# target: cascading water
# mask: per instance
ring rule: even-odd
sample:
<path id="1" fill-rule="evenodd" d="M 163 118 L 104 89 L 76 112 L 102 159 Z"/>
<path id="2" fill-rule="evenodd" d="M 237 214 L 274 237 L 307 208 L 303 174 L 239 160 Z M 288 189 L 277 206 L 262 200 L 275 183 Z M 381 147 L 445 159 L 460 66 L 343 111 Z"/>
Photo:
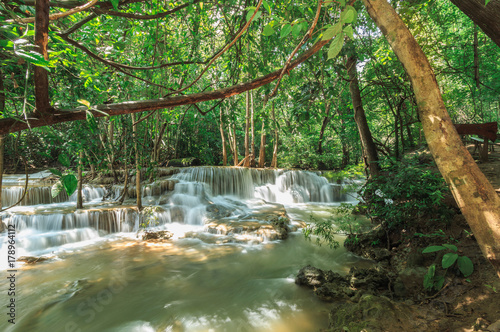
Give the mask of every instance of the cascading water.
<path id="1" fill-rule="evenodd" d="M 150 206 L 141 214 L 133 207 L 133 198 L 123 206 L 101 201 L 107 190 L 100 186 L 84 185 L 84 210 L 75 210 L 76 194 L 52 199 L 50 193 L 51 183 L 44 182 L 42 176 L 30 182 L 24 205 L 15 207 L 2 213 L 2 223 L 15 226 L 17 255 L 60 257 L 23 272 L 18 286 L 26 291 L 36 279 L 38 291 L 26 293 L 18 299 L 19 310 L 24 312 L 19 324 L 8 326 L 0 320 L 0 330 L 69 331 L 75 325 L 83 331 L 175 331 L 179 325 L 187 332 L 208 331 L 310 331 L 321 326 L 314 317 L 317 306 L 306 291 L 296 288 L 292 276 L 301 266 L 312 263 L 325 268 L 338 264 L 338 272 L 357 261 L 341 250 L 333 255 L 325 248 L 318 248 L 303 240 L 300 234 L 291 233 L 289 240 L 275 242 L 269 235 L 269 216 L 286 214 L 283 204 L 292 216 L 303 222 L 310 213 L 320 213 L 325 206 L 346 200 L 339 184 L 332 184 L 315 172 L 214 167 L 184 168 L 178 173 L 143 187 L 143 195 Z M 135 239 L 141 223 L 155 230 L 166 229 L 175 233 L 174 240 L 162 244 L 144 243 Z M 8 179 L 2 193 L 13 191 L 15 195 L 3 195 L 4 205 L 14 204 L 24 188 L 20 176 Z M 7 232 L 2 234 L 1 266 L 7 262 Z M 88 299 L 98 299 L 99 311 L 86 304 Z M 113 189 L 117 198 L 124 189 L 117 186 Z M 103 293 L 110 294 L 109 300 L 99 302 Z M 135 194 L 134 188 L 129 188 L 129 194 Z M 116 279 L 122 288 L 114 287 Z"/>

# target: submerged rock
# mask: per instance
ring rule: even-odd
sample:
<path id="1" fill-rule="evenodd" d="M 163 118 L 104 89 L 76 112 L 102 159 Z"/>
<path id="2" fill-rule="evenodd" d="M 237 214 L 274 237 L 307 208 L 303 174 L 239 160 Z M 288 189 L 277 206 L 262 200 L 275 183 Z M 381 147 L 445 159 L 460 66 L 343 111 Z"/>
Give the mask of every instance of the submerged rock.
<path id="1" fill-rule="evenodd" d="M 26 263 L 29 264 L 33 264 L 45 261 L 51 258 L 45 257 L 27 256 L 22 256 L 18 258 L 17 261 L 21 261 Z"/>
<path id="2" fill-rule="evenodd" d="M 168 231 L 162 230 L 164 231 L 145 231 L 143 235 L 142 236 L 142 240 L 148 241 L 151 240 L 167 240 L 173 237 L 173 233 Z"/>

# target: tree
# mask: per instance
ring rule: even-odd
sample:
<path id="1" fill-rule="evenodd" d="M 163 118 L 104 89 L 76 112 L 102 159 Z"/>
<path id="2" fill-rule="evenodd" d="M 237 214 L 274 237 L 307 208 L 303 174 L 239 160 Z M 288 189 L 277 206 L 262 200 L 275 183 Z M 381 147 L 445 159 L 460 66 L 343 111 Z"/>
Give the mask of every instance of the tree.
<path id="1" fill-rule="evenodd" d="M 399 16 L 386 0 L 362 0 L 370 16 L 375 22 L 389 42 L 407 72 L 413 87 L 425 136 L 431 152 L 441 173 L 451 189 L 456 201 L 472 230 L 484 255 L 494 267 L 500 278 L 500 199 L 493 188 L 463 145 L 447 112 L 434 74 L 426 57 L 412 35 Z"/>

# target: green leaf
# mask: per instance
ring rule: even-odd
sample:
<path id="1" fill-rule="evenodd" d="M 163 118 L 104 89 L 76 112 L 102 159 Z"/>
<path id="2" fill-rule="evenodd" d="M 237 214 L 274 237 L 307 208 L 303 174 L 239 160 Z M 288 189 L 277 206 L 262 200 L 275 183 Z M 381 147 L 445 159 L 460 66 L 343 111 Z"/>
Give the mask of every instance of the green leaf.
<path id="1" fill-rule="evenodd" d="M 63 186 L 61 182 L 62 181 L 58 181 L 52 186 L 51 190 L 51 194 L 53 198 L 59 195 L 59 193 L 63 190 Z"/>
<path id="2" fill-rule="evenodd" d="M 422 252 L 423 253 L 430 253 L 439 251 L 444 250 L 447 248 L 443 246 L 428 246 L 430 247 L 426 247 Z"/>
<path id="3" fill-rule="evenodd" d="M 354 38 L 354 34 L 353 36 L 354 32 L 353 29 L 351 25 L 346 26 L 343 30 L 343 31 L 352 41 Z"/>
<path id="4" fill-rule="evenodd" d="M 289 24 L 285 24 L 281 30 L 280 33 L 280 38 L 283 38 L 289 35 L 292 30 L 292 26 Z"/>
<path id="5" fill-rule="evenodd" d="M 64 176 L 61 179 L 62 184 L 68 196 L 71 196 L 76 190 L 78 185 L 78 181 L 75 175 L 73 174 L 68 174 Z"/>
<path id="6" fill-rule="evenodd" d="M 267 1 L 263 1 L 262 5 L 263 5 L 266 10 L 267 10 L 270 15 L 272 14 L 271 8 Z"/>
<path id="7" fill-rule="evenodd" d="M 473 273 L 474 269 L 472 261 L 466 256 L 462 256 L 458 257 L 458 265 L 459 269 L 465 277 L 467 277 Z"/>
<path id="8" fill-rule="evenodd" d="M 458 248 L 454 245 L 446 244 L 444 244 L 442 245 L 448 249 L 452 250 L 453 252 L 457 252 L 458 250 Z"/>
<path id="9" fill-rule="evenodd" d="M 58 160 L 63 166 L 67 167 L 70 167 L 70 161 L 69 157 L 65 154 L 61 154 L 58 156 Z"/>
<path id="10" fill-rule="evenodd" d="M 343 11 L 341 13 L 340 19 L 342 23 L 349 23 L 353 22 L 357 15 L 357 13 L 355 9 L 351 6 L 346 6 L 346 9 Z"/>
<path id="11" fill-rule="evenodd" d="M 254 14 L 255 10 L 256 9 L 252 9 L 251 11 L 250 9 L 246 16 L 246 21 L 249 21 L 253 14 Z M 258 11 L 253 19 L 253 21 L 257 21 L 260 17 L 262 13 L 261 11 Z"/>
<path id="12" fill-rule="evenodd" d="M 15 54 L 20 57 L 24 59 L 28 62 L 40 67 L 42 67 L 48 71 L 50 72 L 50 70 L 47 66 L 49 65 L 49 61 L 44 59 L 44 57 L 40 54 L 36 52 L 32 51 L 26 52 L 22 50 L 17 50 L 19 51 L 15 51 Z"/>
<path id="13" fill-rule="evenodd" d="M 56 169 L 52 169 L 54 168 L 48 170 L 53 174 L 57 176 L 62 177 L 62 172 Z"/>
<path id="14" fill-rule="evenodd" d="M 443 276 L 438 276 L 437 278 L 436 276 L 435 284 L 434 286 L 436 290 L 440 290 L 443 286 L 445 280 Z"/>
<path id="15" fill-rule="evenodd" d="M 346 1 L 347 0 L 339 0 L 340 5 L 343 7 L 345 7 Z"/>
<path id="16" fill-rule="evenodd" d="M 442 265 L 443 269 L 447 269 L 448 268 L 454 264 L 458 257 L 458 254 L 454 253 L 448 253 L 444 255 L 442 261 Z"/>
<path id="17" fill-rule="evenodd" d="M 292 34 L 296 39 L 300 33 L 302 29 L 302 25 L 298 23 L 297 23 L 293 25 L 292 30 Z"/>
<path id="18" fill-rule="evenodd" d="M 328 40 L 339 34 L 342 30 L 342 24 L 341 22 L 337 22 L 334 26 L 328 28 L 323 35 L 322 40 Z"/>
<path id="19" fill-rule="evenodd" d="M 9 48 L 13 48 L 14 44 L 12 41 L 6 40 L 0 40 L 0 47 Z"/>
<path id="20" fill-rule="evenodd" d="M 88 107 L 86 108 L 90 108 L 90 106 L 91 106 L 89 101 L 81 99 L 77 100 L 77 102 L 82 104 L 86 106 Z"/>
<path id="21" fill-rule="evenodd" d="M 120 0 L 111 0 L 111 2 L 113 6 L 113 7 L 116 11 L 118 8 L 118 7 Z"/>
<path id="22" fill-rule="evenodd" d="M 91 132 L 94 133 L 97 129 L 97 123 L 93 114 L 89 111 L 86 112 L 86 117 L 87 123 Z"/>
<path id="23" fill-rule="evenodd" d="M 328 59 L 331 59 L 336 57 L 340 52 L 343 46 L 344 39 L 344 35 L 345 34 L 341 33 L 337 35 L 330 45 L 328 52 Z"/>
<path id="24" fill-rule="evenodd" d="M 492 0 L 485 0 L 485 7 L 488 3 Z"/>
<path id="25" fill-rule="evenodd" d="M 273 28 L 270 24 L 268 24 L 264 27 L 262 35 L 263 34 L 265 36 L 270 36 L 275 32 Z"/>

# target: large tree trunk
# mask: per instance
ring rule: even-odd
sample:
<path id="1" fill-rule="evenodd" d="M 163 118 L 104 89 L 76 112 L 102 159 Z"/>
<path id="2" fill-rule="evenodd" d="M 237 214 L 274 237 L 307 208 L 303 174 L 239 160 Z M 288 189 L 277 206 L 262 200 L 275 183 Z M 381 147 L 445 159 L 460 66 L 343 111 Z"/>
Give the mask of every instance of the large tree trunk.
<path id="1" fill-rule="evenodd" d="M 346 63 L 350 83 L 349 87 L 353 104 L 354 112 L 354 118 L 357 125 L 362 145 L 365 163 L 369 170 L 370 176 L 374 177 L 379 175 L 380 171 L 377 152 L 366 118 L 362 103 L 357 75 L 356 64 L 356 58 L 353 56 L 349 56 Z"/>
<path id="2" fill-rule="evenodd" d="M 429 148 L 441 173 L 451 189 L 456 201 L 472 230 L 484 255 L 491 263 L 500 278 L 500 199 L 463 144 L 447 112 L 433 71 L 425 55 L 404 23 L 389 3 L 385 0 L 363 0 L 369 14 L 385 36 L 404 67 L 411 81 L 416 98 L 421 122 Z"/>
<path id="3" fill-rule="evenodd" d="M 83 187 L 83 150 L 80 150 L 79 155 L 78 176 L 77 197 L 77 204 L 76 208 L 78 209 L 82 209 L 83 207 L 83 195 L 82 191 Z"/>
<path id="4" fill-rule="evenodd" d="M 258 166 L 259 168 L 263 168 L 265 165 L 265 149 L 266 141 L 265 122 L 265 118 L 262 118 L 261 140 L 260 143 L 259 161 Z"/>
<path id="5" fill-rule="evenodd" d="M 220 129 L 222 145 L 223 162 L 223 166 L 227 166 L 227 156 L 226 141 L 224 133 L 223 118 L 223 110 L 221 106 L 220 108 L 219 118 L 220 124 Z"/>
<path id="6" fill-rule="evenodd" d="M 273 151 L 273 155 L 270 167 L 273 168 L 277 168 L 277 158 L 278 148 L 279 138 L 278 125 L 276 121 L 274 107 L 274 102 L 273 100 L 272 107 L 272 118 L 274 126 L 274 138 Z"/>
<path id="7" fill-rule="evenodd" d="M 250 167 L 250 144 L 249 140 L 250 114 L 250 94 L 248 90 L 246 93 L 246 98 L 245 119 L 245 136 L 244 140 L 245 150 L 245 157 L 244 167 Z"/>
<path id="8" fill-rule="evenodd" d="M 35 15 L 36 19 L 35 24 L 35 44 L 39 53 L 43 56 L 45 60 L 48 60 L 48 53 L 47 49 L 49 20 L 49 0 L 37 0 L 35 3 Z M 34 69 L 35 91 L 35 104 L 36 108 L 35 112 L 35 116 L 39 117 L 48 112 L 50 108 L 48 84 L 48 75 L 47 70 L 39 66 L 35 66 Z"/>
<path id="9" fill-rule="evenodd" d="M 254 108 L 253 91 L 250 91 L 251 113 L 250 111 L 251 119 L 251 139 L 250 160 L 250 167 L 255 167 L 256 164 L 255 159 L 255 133 L 254 112 Z"/>
<path id="10" fill-rule="evenodd" d="M 139 157 L 137 130 L 137 124 L 135 120 L 135 114 L 133 113 L 132 112 L 131 117 L 133 126 L 133 134 L 134 146 L 135 154 L 136 176 L 136 185 L 137 207 L 140 212 L 142 209 L 142 205 L 141 184 L 141 175 Z"/>
<path id="11" fill-rule="evenodd" d="M 450 0 L 454 4 L 482 29 L 486 35 L 488 35 L 500 48 L 500 0 L 491 0 L 485 7 L 485 0 Z"/>

